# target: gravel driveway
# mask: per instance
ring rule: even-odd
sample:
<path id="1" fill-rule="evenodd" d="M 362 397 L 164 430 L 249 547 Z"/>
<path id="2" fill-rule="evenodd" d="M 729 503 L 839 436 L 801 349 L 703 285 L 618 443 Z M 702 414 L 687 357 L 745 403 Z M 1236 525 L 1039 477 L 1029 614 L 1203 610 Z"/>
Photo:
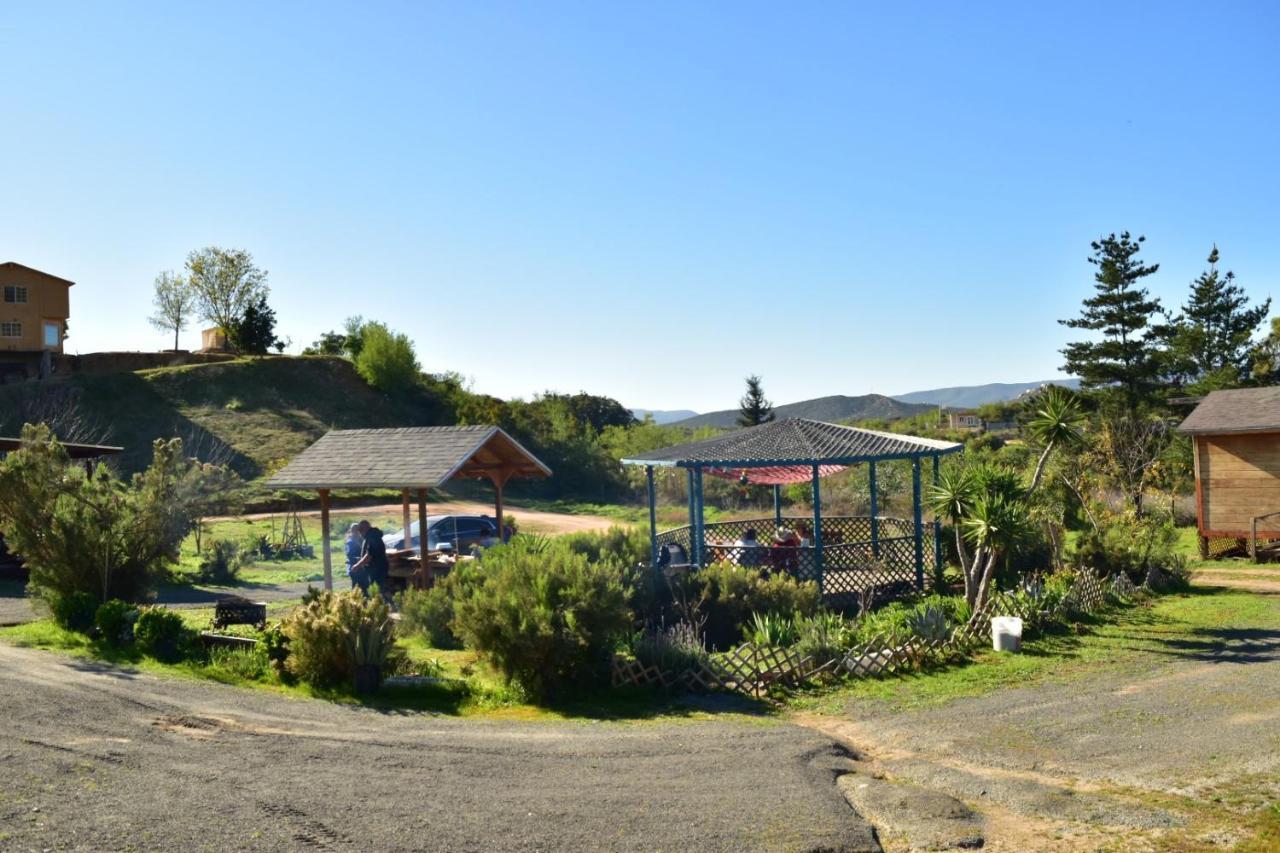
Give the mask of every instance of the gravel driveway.
<path id="1" fill-rule="evenodd" d="M 614 723 L 476 721 L 372 711 L 199 682 L 154 677 L 46 653 L 0 645 L 0 712 L 6 721 L 0 740 L 0 849 L 168 849 L 567 850 L 877 850 L 873 830 L 852 811 L 833 782 L 844 759 L 831 740 L 806 729 L 770 721 Z"/>

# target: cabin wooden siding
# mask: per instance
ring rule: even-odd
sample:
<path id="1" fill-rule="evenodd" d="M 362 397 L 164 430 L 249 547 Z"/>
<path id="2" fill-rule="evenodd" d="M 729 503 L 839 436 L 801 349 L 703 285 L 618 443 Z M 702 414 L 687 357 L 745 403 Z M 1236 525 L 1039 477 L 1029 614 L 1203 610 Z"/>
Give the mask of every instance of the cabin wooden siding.
<path id="1" fill-rule="evenodd" d="M 0 335 L 0 353 L 36 353 L 48 350 L 58 354 L 64 350 L 62 344 L 69 315 L 69 294 L 70 282 L 15 263 L 0 264 L 0 320 L 7 332 L 17 327 L 22 332 L 18 335 Z M 44 338 L 45 323 L 57 325 L 57 345 L 46 345 Z M 25 301 L 6 301 L 5 287 L 22 288 Z"/>
<path id="2" fill-rule="evenodd" d="M 1251 536 L 1251 522 L 1255 516 L 1280 511 L 1280 431 L 1238 434 L 1195 435 L 1196 494 L 1199 534 L 1204 537 L 1245 538 Z M 1280 533 L 1280 519 L 1268 519 L 1259 523 L 1259 532 Z"/>

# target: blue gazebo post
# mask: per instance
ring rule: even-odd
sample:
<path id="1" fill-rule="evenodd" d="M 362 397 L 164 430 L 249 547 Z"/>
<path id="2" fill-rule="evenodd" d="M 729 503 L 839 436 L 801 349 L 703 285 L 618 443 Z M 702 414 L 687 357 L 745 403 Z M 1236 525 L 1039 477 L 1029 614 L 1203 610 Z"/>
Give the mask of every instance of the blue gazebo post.
<path id="1" fill-rule="evenodd" d="M 689 530 L 689 557 L 692 562 L 693 556 L 696 522 L 695 492 L 694 483 L 694 475 L 691 467 L 687 471 L 687 486 L 688 508 Z"/>
<path id="2" fill-rule="evenodd" d="M 824 581 L 823 550 L 821 520 L 821 500 L 819 480 L 819 466 L 815 463 L 812 467 L 812 496 L 814 516 L 814 532 L 815 564 L 817 571 L 819 590 L 821 596 L 824 591 Z"/>
<path id="3" fill-rule="evenodd" d="M 780 484 L 774 484 L 773 489 L 773 495 L 775 522 L 775 528 L 780 528 L 782 524 L 781 497 L 781 488 Z"/>
<path id="4" fill-rule="evenodd" d="M 873 556 L 878 559 L 880 555 L 879 538 L 878 503 L 877 468 L 876 461 L 870 460 L 869 466 L 870 504 L 871 544 Z"/>
<path id="5" fill-rule="evenodd" d="M 935 570 L 937 576 L 941 576 L 943 565 L 941 527 L 941 523 L 939 518 L 935 512 L 933 524 L 934 536 Z M 940 457 L 937 455 L 933 455 L 933 486 L 938 486 L 940 475 Z"/>
<path id="6" fill-rule="evenodd" d="M 647 494 L 650 530 L 651 550 L 651 564 L 656 566 L 658 562 L 658 550 L 656 524 L 656 503 L 654 469 L 650 464 L 646 469 Z"/>
<path id="7" fill-rule="evenodd" d="M 924 585 L 924 574 L 922 516 L 921 471 L 920 456 L 912 456 L 913 513 L 914 525 L 914 542 L 916 577 L 916 586 L 918 590 L 923 591 Z"/>

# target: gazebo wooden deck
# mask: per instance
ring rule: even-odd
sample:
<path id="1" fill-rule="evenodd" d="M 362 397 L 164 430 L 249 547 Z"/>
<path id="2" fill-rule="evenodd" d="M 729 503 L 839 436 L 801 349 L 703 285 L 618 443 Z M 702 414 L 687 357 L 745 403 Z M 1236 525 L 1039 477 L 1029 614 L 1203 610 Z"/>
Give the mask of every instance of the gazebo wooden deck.
<path id="1" fill-rule="evenodd" d="M 850 606 L 868 588 L 890 592 L 926 589 L 926 565 L 941 566 L 940 527 L 936 521 L 926 525 L 923 518 L 922 462 L 929 459 L 935 479 L 942 456 L 962 450 L 961 444 L 801 419 L 786 419 L 624 459 L 625 464 L 645 466 L 647 477 L 652 562 L 658 566 L 668 545 L 679 544 L 695 568 L 723 560 L 757 565 L 818 583 L 825 602 L 836 607 Z M 703 512 L 703 475 L 774 486 L 774 517 L 707 524 Z M 869 465 L 870 515 L 863 517 L 822 517 L 820 479 L 860 463 Z M 654 482 L 655 468 L 685 468 L 688 479 L 690 524 L 670 531 L 657 531 Z M 909 519 L 881 516 L 878 508 L 877 463 L 898 460 L 911 461 L 914 515 Z M 798 546 L 769 544 L 767 539 L 750 553 L 736 543 L 746 530 L 768 531 L 786 524 L 812 524 L 812 541 Z M 782 516 L 781 485 L 810 481 L 814 508 L 812 517 Z"/>
<path id="2" fill-rule="evenodd" d="M 503 527 L 503 487 L 513 477 L 549 477 L 552 471 L 498 426 L 458 426 L 341 430 L 329 431 L 267 482 L 268 487 L 278 489 L 316 489 L 320 495 L 325 589 L 332 589 L 330 534 L 330 494 L 332 489 L 360 489 L 391 488 L 401 490 L 404 530 L 411 528 L 411 495 L 416 492 L 420 535 L 426 542 L 427 518 L 427 489 L 440 487 L 454 478 L 487 479 L 494 485 L 496 523 L 500 531 Z"/>

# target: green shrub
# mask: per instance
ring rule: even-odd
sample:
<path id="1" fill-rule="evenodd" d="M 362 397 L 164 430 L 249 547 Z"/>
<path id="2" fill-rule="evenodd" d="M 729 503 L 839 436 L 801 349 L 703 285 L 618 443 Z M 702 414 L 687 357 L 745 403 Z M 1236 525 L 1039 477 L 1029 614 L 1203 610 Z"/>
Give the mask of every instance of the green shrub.
<path id="1" fill-rule="evenodd" d="M 677 677 L 687 671 L 695 671 L 705 666 L 711 659 L 704 640 L 694 625 L 682 621 L 669 626 L 655 626 L 637 633 L 632 636 L 629 650 L 639 662 L 647 667 L 652 666 L 664 672 L 671 673 Z"/>
<path id="2" fill-rule="evenodd" d="M 532 699 L 548 698 L 606 673 L 609 653 L 631 623 L 620 573 L 610 562 L 590 563 L 586 557 L 558 543 L 540 553 L 514 542 L 491 549 L 484 555 L 483 580 L 455 602 L 455 624 L 467 646 L 479 652 L 511 683 L 520 686 Z"/>
<path id="3" fill-rule="evenodd" d="M 956 626 L 966 624 L 972 612 L 962 596 L 944 596 L 934 594 L 913 602 L 897 601 L 865 616 L 858 627 L 858 642 L 866 643 L 877 637 L 892 644 L 899 644 L 914 638 L 931 640 L 936 639 L 945 639 Z"/>
<path id="4" fill-rule="evenodd" d="M 672 579 L 672 592 L 676 610 L 691 621 L 705 621 L 706 639 L 713 649 L 726 649 L 741 641 L 754 613 L 786 616 L 814 614 L 819 608 L 820 597 L 817 585 L 811 582 L 798 582 L 784 575 L 775 575 L 766 579 L 758 569 L 741 567 L 728 563 L 719 563 Z"/>
<path id="5" fill-rule="evenodd" d="M 1093 568 L 1102 578 L 1121 572 L 1126 573 L 1135 584 L 1140 585 L 1145 581 L 1149 569 L 1153 568 L 1175 572 L 1185 569 L 1185 558 L 1177 551 L 1178 533 L 1171 517 L 1151 515 L 1139 517 L 1130 512 L 1120 514 L 1099 512 L 1097 529 L 1091 528 L 1081 532 L 1069 557 L 1071 565 L 1075 568 Z"/>
<path id="6" fill-rule="evenodd" d="M 144 607 L 139 611 L 134 628 L 135 643 L 141 651 L 163 661 L 172 662 L 181 658 L 189 643 L 193 632 L 188 629 L 179 614 L 162 607 Z"/>
<path id="7" fill-rule="evenodd" d="M 129 603 L 113 599 L 101 604 L 95 612 L 94 624 L 100 638 L 108 644 L 120 646 L 129 645 L 134 639 L 134 626 L 140 614 L 138 609 Z"/>
<path id="8" fill-rule="evenodd" d="M 418 383 L 421 371 L 415 355 L 412 342 L 406 335 L 392 332 L 383 323 L 369 322 L 362 327 L 360 352 L 355 361 L 356 370 L 369 385 L 384 392 L 399 392 Z"/>
<path id="9" fill-rule="evenodd" d="M 791 646 L 799 640 L 799 633 L 794 622 L 791 618 L 778 613 L 753 613 L 750 628 L 750 636 L 751 642 L 758 646 L 766 646 L 780 648 Z"/>
<path id="10" fill-rule="evenodd" d="M 150 467 L 124 481 L 107 465 L 96 466 L 91 475 L 58 444 L 46 427 L 26 426 L 22 432 L 23 446 L 0 461 L 0 531 L 13 551 L 22 555 L 30 571 L 30 585 L 35 593 L 50 602 L 77 592 L 93 595 L 99 602 L 114 598 L 140 602 L 165 574 L 165 565 L 177 560 L 181 542 L 195 524 L 194 507 L 206 490 L 208 469 L 185 457 L 180 440 L 155 441 Z"/>
<path id="11" fill-rule="evenodd" d="M 87 592 L 76 591 L 65 594 L 53 596 L 50 605 L 51 614 L 56 623 L 66 629 L 87 634 L 94 628 L 94 619 L 99 603 L 97 597 Z"/>
<path id="12" fill-rule="evenodd" d="M 289 639 L 278 624 L 266 628 L 259 633 L 259 647 L 263 649 L 267 659 L 277 674 L 283 675 L 288 671 L 286 666 L 289 655 Z"/>
<path id="13" fill-rule="evenodd" d="M 286 616 L 280 627 L 288 642 L 288 655 L 285 664 L 289 673 L 307 683 L 319 687 L 334 687 L 353 682 L 356 664 L 382 664 L 386 673 L 399 667 L 401 655 L 394 645 L 394 631 L 388 606 L 381 596 L 366 596 L 359 588 L 341 593 L 313 590 L 305 596 L 301 605 Z"/>
<path id="14" fill-rule="evenodd" d="M 236 582 L 240 570 L 253 562 L 254 554 L 251 550 L 243 548 L 240 544 L 232 540 L 216 539 L 210 543 L 209 550 L 201 561 L 199 568 L 199 580 L 204 583 L 219 585 L 229 585 Z"/>
<path id="15" fill-rule="evenodd" d="M 409 634 L 421 634 L 432 647 L 442 649 L 462 648 L 462 643 L 454 629 L 455 611 L 455 602 L 466 595 L 466 591 L 483 581 L 483 569 L 474 561 L 464 561 L 455 565 L 452 571 L 428 590 L 407 589 L 397 597 L 397 607 L 401 615 L 400 629 Z"/>
<path id="16" fill-rule="evenodd" d="M 857 636 L 856 626 L 845 619 L 840 614 L 821 611 L 810 616 L 797 616 L 794 621 L 798 637 L 795 647 L 800 654 L 810 657 L 814 663 L 821 665 L 843 655 L 856 644 Z"/>

